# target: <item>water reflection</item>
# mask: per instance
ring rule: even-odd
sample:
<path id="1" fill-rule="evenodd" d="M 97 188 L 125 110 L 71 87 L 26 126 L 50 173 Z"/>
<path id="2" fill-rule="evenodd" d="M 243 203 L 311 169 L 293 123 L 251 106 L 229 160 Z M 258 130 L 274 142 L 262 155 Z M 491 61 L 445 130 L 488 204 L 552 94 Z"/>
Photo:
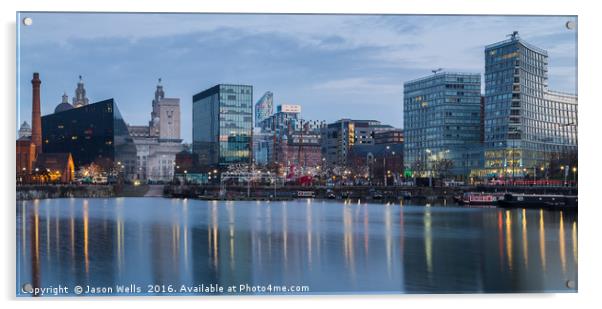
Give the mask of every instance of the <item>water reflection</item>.
<path id="1" fill-rule="evenodd" d="M 577 281 L 577 217 L 574 213 L 533 210 L 470 209 L 464 208 L 375 205 L 307 200 L 288 202 L 211 202 L 188 200 L 122 198 L 118 199 L 62 199 L 19 202 L 17 212 L 18 287 L 30 282 L 34 287 L 54 285 L 179 284 L 285 284 L 308 285 L 311 292 L 347 292 L 394 291 L 407 293 L 424 292 L 489 292 L 572 291 L 565 286 L 566 280 Z"/>

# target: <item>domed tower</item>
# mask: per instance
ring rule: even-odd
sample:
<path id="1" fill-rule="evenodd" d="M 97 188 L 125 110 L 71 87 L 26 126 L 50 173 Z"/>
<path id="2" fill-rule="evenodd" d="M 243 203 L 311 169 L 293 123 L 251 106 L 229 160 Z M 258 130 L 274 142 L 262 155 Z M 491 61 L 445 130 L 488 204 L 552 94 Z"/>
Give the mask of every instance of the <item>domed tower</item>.
<path id="1" fill-rule="evenodd" d="M 81 75 L 79 75 L 79 81 L 77 85 L 77 87 L 75 91 L 75 96 L 73 99 L 73 107 L 80 107 L 88 104 L 89 100 L 86 96 L 86 91 L 84 87 L 84 83 Z"/>
<path id="2" fill-rule="evenodd" d="M 58 113 L 64 111 L 72 109 L 73 107 L 68 101 L 68 96 L 65 92 L 62 97 L 62 102 L 57 105 L 55 109 L 54 113 Z"/>
<path id="3" fill-rule="evenodd" d="M 18 132 L 18 138 L 29 137 L 31 137 L 32 130 L 30 125 L 25 121 L 21 124 L 21 125 Z"/>

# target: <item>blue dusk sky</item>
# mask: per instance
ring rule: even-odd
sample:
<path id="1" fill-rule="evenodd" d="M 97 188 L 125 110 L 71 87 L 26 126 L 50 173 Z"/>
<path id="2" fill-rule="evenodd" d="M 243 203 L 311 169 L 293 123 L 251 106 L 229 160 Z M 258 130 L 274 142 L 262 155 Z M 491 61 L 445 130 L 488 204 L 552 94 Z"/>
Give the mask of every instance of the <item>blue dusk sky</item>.
<path id="1" fill-rule="evenodd" d="M 73 98 L 78 76 L 82 74 L 90 103 L 113 97 L 127 123 L 134 124 L 147 124 L 150 118 L 151 104 L 158 78 L 162 78 L 166 96 L 181 98 L 182 138 L 189 143 L 192 137 L 192 95 L 219 83 L 249 84 L 254 87 L 254 103 L 267 91 L 273 91 L 275 104 L 301 104 L 303 118 L 333 121 L 342 118 L 373 119 L 398 127 L 403 127 L 403 82 L 431 74 L 431 69 L 442 68 L 446 71 L 484 73 L 484 46 L 506 39 L 506 35 L 516 30 L 523 40 L 549 51 L 549 87 L 554 90 L 576 93 L 577 60 L 577 32 L 565 27 L 567 21 L 576 21 L 576 17 L 546 16 L 440 16 L 362 15 L 168 14 L 56 13 L 22 13 L 17 18 L 32 17 L 32 26 L 18 25 L 18 124 L 31 118 L 31 80 L 33 72 L 39 72 L 42 82 L 42 115 L 52 113 L 64 92 Z"/>

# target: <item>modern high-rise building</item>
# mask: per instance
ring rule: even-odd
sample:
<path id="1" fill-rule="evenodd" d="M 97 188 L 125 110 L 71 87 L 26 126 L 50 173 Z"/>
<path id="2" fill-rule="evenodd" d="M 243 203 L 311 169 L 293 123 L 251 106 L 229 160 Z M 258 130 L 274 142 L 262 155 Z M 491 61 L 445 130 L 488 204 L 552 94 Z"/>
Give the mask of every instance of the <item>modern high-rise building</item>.
<path id="1" fill-rule="evenodd" d="M 525 177 L 548 165 L 551 157 L 577 151 L 577 95 L 554 92 L 548 89 L 548 55 L 547 51 L 527 43 L 519 37 L 518 32 L 514 32 L 509 39 L 486 46 L 485 51 L 485 121 L 484 125 L 485 173 L 490 176 L 505 177 Z"/>
<path id="2" fill-rule="evenodd" d="M 259 124 L 265 119 L 273 114 L 273 92 L 267 91 L 257 102 L 255 105 L 255 126 L 259 128 Z"/>
<path id="3" fill-rule="evenodd" d="M 480 74 L 470 73 L 454 73 L 442 72 L 404 83 L 404 163 L 406 167 L 419 175 L 437 173 L 437 166 L 443 166 L 442 162 L 447 162 L 447 172 L 457 176 L 467 176 L 472 169 L 479 168 L 482 163 L 482 149 L 480 141 L 480 100 L 481 78 Z"/>
<path id="4" fill-rule="evenodd" d="M 249 85 L 219 84 L 193 96 L 193 152 L 198 158 L 198 164 L 223 167 L 234 164 L 251 164 L 253 114 L 253 87 Z"/>

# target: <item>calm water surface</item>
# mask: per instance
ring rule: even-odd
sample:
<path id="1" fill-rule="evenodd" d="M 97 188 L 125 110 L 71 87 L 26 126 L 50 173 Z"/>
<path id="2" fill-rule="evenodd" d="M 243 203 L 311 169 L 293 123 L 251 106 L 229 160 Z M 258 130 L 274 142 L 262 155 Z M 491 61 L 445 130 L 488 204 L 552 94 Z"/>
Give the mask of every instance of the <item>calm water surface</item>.
<path id="1" fill-rule="evenodd" d="M 149 292 L 149 286 L 164 288 L 196 287 L 217 284 L 223 286 L 255 285 L 306 286 L 309 290 L 300 294 L 346 293 L 557 292 L 575 292 L 577 287 L 577 214 L 568 212 L 517 209 L 434 207 L 346 203 L 333 201 L 303 200 L 284 202 L 225 202 L 151 198 L 118 198 L 114 199 L 55 199 L 17 202 L 17 296 L 32 296 L 20 288 L 28 284 L 34 287 L 82 286 L 113 287 L 112 294 L 123 295 L 115 291 L 115 286 L 136 284 L 142 293 L 129 295 L 169 294 Z"/>

